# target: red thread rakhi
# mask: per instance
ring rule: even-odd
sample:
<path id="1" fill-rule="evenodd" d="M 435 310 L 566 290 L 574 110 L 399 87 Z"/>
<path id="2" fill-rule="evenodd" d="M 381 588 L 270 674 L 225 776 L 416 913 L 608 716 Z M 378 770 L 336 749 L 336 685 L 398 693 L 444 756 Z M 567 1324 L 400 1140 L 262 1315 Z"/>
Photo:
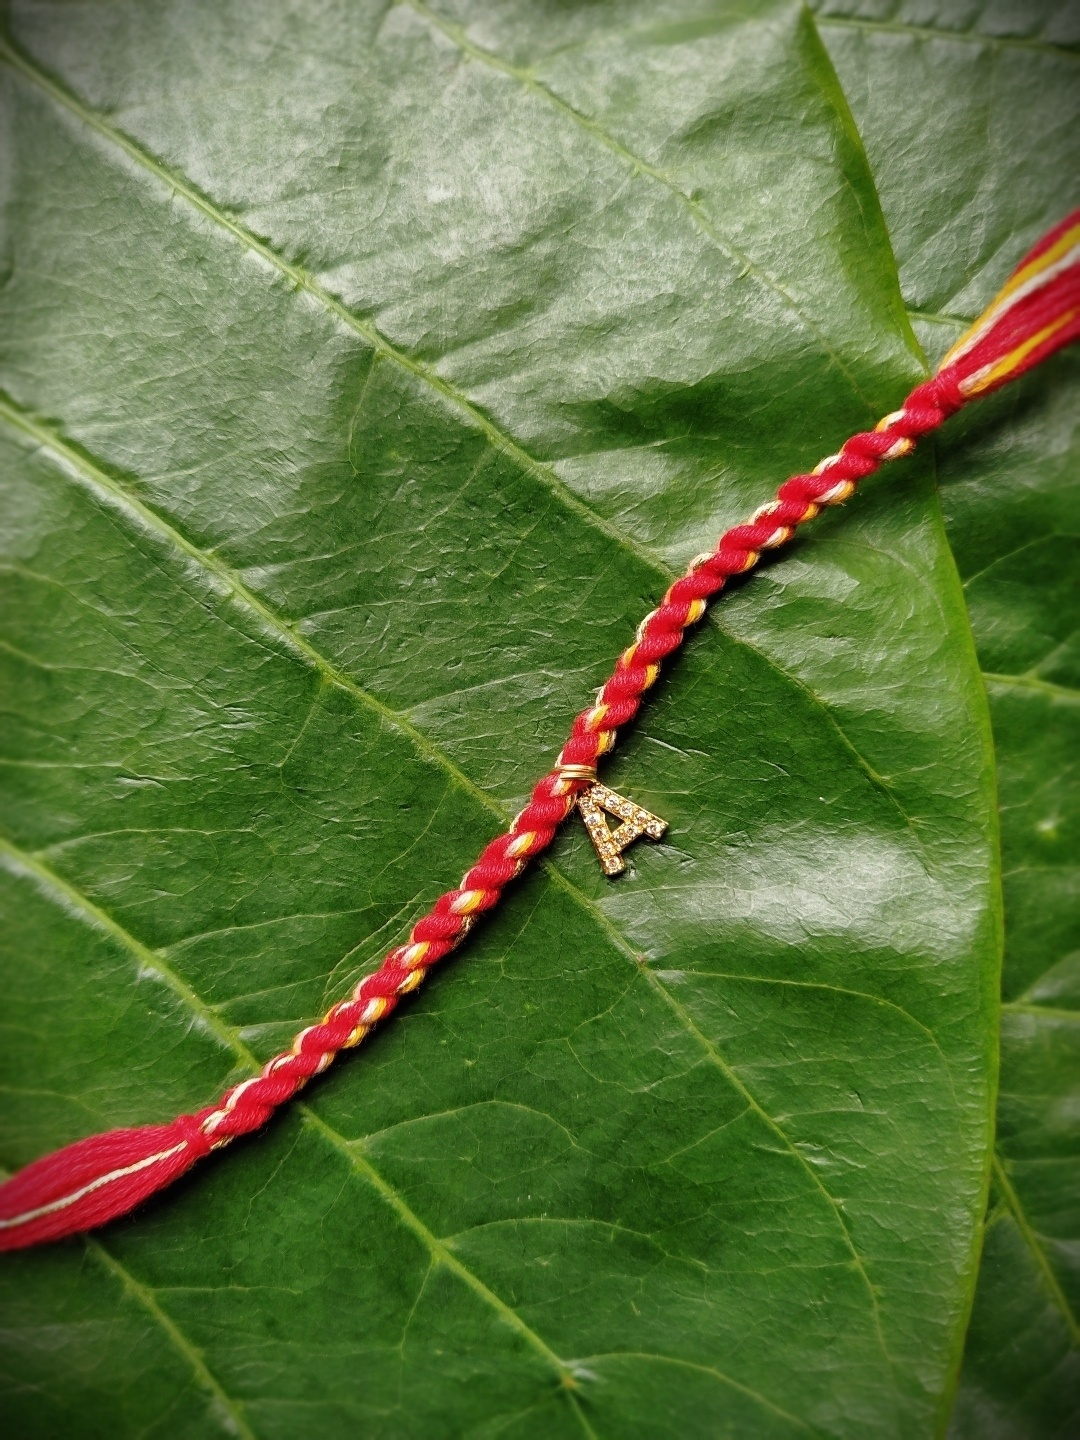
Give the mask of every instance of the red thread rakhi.
<path id="1" fill-rule="evenodd" d="M 824 506 L 841 504 L 885 460 L 898 459 L 972 398 L 989 393 L 1037 364 L 1080 334 L 1080 209 L 1045 236 L 1017 268 L 992 304 L 945 357 L 934 378 L 916 387 L 902 404 L 871 431 L 855 435 L 808 474 L 793 477 L 744 524 L 725 532 L 712 552 L 699 556 L 643 623 L 592 707 L 579 714 L 554 769 L 535 786 L 529 803 L 506 832 L 489 843 L 457 889 L 446 892 L 413 928 L 407 944 L 391 949 L 379 969 L 263 1068 L 261 1074 L 230 1088 L 217 1104 L 167 1124 L 115 1131 L 85 1139 L 35 1161 L 0 1187 L 0 1250 L 22 1248 L 94 1228 L 128 1211 L 187 1171 L 202 1156 L 259 1127 L 343 1049 L 357 1045 L 465 936 L 478 916 L 496 905 L 505 886 L 551 843 L 558 826 L 579 806 L 606 873 L 619 874 L 621 850 L 640 834 L 662 835 L 664 823 L 596 782 L 596 761 L 613 747 L 618 730 L 633 719 L 664 658 L 679 647 L 687 627 L 702 618 L 708 600 L 721 591 L 728 577 L 752 569 L 763 550 L 781 547 Z M 611 833 L 603 811 L 624 822 Z"/>

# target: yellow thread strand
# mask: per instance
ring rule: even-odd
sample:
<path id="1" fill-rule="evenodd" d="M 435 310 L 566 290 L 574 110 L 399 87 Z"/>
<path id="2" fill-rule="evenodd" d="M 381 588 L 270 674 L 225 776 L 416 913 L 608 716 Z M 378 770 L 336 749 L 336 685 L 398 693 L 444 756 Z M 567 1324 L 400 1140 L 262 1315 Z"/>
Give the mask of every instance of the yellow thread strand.
<path id="1" fill-rule="evenodd" d="M 475 911 L 482 903 L 486 897 L 487 892 L 483 890 L 470 890 L 464 892 L 452 903 L 450 908 L 453 913 L 461 915 L 468 915 Z"/>
<path id="2" fill-rule="evenodd" d="M 819 503 L 830 505 L 843 503 L 856 489 L 854 482 L 846 481 L 839 482 L 827 495 L 819 497 Z"/>
<path id="3" fill-rule="evenodd" d="M 1051 272 L 1057 268 L 1067 269 L 1071 251 L 1080 247 L 1080 226 L 1075 226 L 1065 233 L 1053 247 L 1011 278 L 986 309 L 947 352 L 938 368 L 938 374 L 975 346 L 1017 302 L 1043 287 L 1038 282 L 1041 274 L 1045 285 L 1055 277 Z"/>
<path id="4" fill-rule="evenodd" d="M 1080 223 L 1066 231 L 1054 244 L 1028 264 L 1017 271 L 1004 285 L 996 299 L 1005 299 L 1029 279 L 1049 268 L 1080 242 Z"/>
<path id="5" fill-rule="evenodd" d="M 1012 373 L 1029 354 L 1075 318 L 1078 312 L 1074 309 L 1060 316 L 993 365 L 977 372 L 961 383 L 960 388 L 967 395 L 978 395 Z"/>
<path id="6" fill-rule="evenodd" d="M 914 448 L 914 442 L 909 438 L 905 437 L 901 437 L 880 457 L 884 460 L 893 460 L 901 458 L 912 451 Z"/>

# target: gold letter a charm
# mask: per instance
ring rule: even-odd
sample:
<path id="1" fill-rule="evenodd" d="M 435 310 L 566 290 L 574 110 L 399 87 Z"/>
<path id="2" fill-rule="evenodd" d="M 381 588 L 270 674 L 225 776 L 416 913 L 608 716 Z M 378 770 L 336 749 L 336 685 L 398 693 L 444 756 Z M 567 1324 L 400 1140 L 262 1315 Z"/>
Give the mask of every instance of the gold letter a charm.
<path id="1" fill-rule="evenodd" d="M 615 876 L 623 872 L 626 866 L 620 853 L 643 834 L 657 840 L 662 839 L 668 823 L 598 782 L 579 794 L 576 803 L 606 875 Z M 609 828 L 604 811 L 623 822 L 613 830 Z"/>

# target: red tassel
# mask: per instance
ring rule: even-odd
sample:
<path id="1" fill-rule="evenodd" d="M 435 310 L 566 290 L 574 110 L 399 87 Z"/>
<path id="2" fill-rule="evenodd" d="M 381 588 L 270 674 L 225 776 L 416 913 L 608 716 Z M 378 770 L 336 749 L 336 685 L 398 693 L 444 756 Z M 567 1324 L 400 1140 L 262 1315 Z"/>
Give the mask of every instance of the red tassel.
<path id="1" fill-rule="evenodd" d="M 195 1117 L 184 1115 L 169 1124 L 114 1131 L 86 1138 L 33 1162 L 0 1186 L 0 1251 L 13 1250 L 79 1233 L 100 1225 L 123 1214 L 184 1173 L 211 1148 L 211 1141 L 203 1134 Z"/>

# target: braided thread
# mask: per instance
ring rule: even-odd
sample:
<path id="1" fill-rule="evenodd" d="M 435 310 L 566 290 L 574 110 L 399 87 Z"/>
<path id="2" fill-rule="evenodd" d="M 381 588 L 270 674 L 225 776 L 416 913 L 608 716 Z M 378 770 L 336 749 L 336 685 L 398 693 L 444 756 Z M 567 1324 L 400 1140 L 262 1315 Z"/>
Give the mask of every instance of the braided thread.
<path id="1" fill-rule="evenodd" d="M 230 1088 L 216 1105 L 164 1125 L 113 1131 L 84 1139 L 40 1158 L 0 1185 L 0 1250 L 21 1248 L 94 1227 L 125 1213 L 182 1174 L 208 1151 L 261 1127 L 278 1107 L 329 1066 L 341 1050 L 355 1046 L 422 982 L 429 969 L 456 949 L 480 915 L 497 904 L 505 887 L 548 846 L 584 788 L 595 782 L 597 761 L 613 748 L 620 728 L 631 722 L 663 664 L 730 578 L 753 569 L 764 551 L 781 547 L 825 506 L 839 505 L 885 461 L 899 459 L 972 397 L 989 393 L 1080 336 L 1080 210 L 1052 229 L 1022 261 L 991 305 L 946 356 L 936 376 L 913 390 L 901 408 L 886 416 L 872 431 L 857 433 L 809 474 L 793 476 L 744 524 L 726 531 L 712 552 L 699 556 L 642 623 L 592 706 L 578 715 L 554 769 L 540 780 L 508 831 L 490 842 L 456 889 L 445 892 L 413 927 L 407 943 L 390 950 L 377 970 L 263 1067 L 260 1074 Z"/>
<path id="2" fill-rule="evenodd" d="M 193 1117 L 215 1149 L 263 1126 L 277 1107 L 289 1101 L 312 1077 L 324 1072 L 342 1050 L 356 1046 L 395 1009 L 401 997 L 417 990 L 429 970 L 459 945 L 480 915 L 497 905 L 506 886 L 551 843 L 600 757 L 612 751 L 619 730 L 635 718 L 645 692 L 656 682 L 662 662 L 682 644 L 687 629 L 701 619 L 708 603 L 730 579 L 758 565 L 762 552 L 788 545 L 799 526 L 816 517 L 823 507 L 841 505 L 884 462 L 908 455 L 919 438 L 937 427 L 966 401 L 955 381 L 940 375 L 912 390 L 902 408 L 885 417 L 872 431 L 858 433 L 808 474 L 792 476 L 747 522 L 724 532 L 713 551 L 698 557 L 639 626 L 634 641 L 619 657 L 614 670 L 592 706 L 578 714 L 554 769 L 537 783 L 528 802 L 507 831 L 491 841 L 456 889 L 446 891 L 413 927 L 407 942 L 389 951 L 378 970 L 360 982 L 350 998 L 331 1007 L 322 1021 L 299 1032 L 290 1049 L 268 1060 L 260 1075 L 230 1088 L 218 1103 Z M 581 767 L 586 774 L 563 773 Z"/>

